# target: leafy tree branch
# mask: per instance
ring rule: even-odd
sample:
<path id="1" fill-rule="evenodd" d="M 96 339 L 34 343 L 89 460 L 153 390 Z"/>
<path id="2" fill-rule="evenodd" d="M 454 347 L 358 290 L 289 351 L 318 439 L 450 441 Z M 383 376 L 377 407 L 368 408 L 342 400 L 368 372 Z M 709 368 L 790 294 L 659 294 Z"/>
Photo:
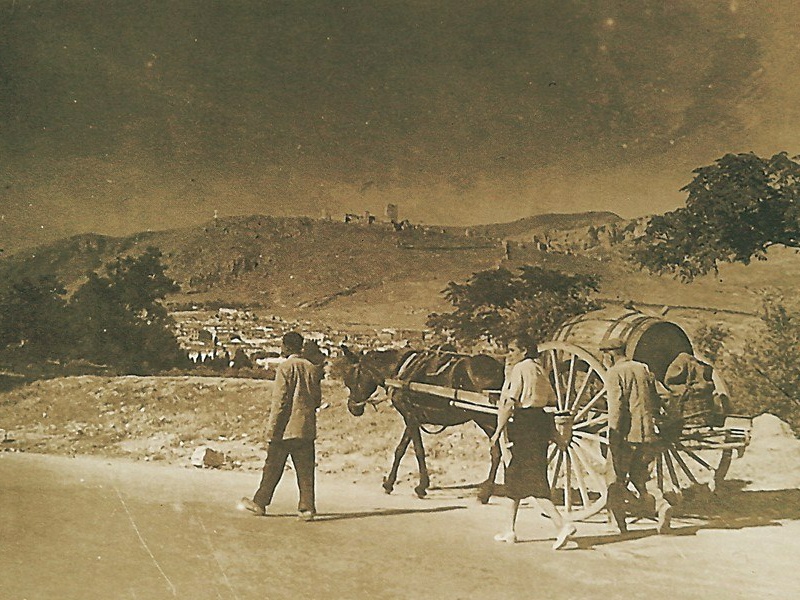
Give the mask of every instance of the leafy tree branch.
<path id="1" fill-rule="evenodd" d="M 572 275 L 535 266 L 522 266 L 516 274 L 504 268 L 493 269 L 477 272 L 465 283 L 450 282 L 443 292 L 444 296 L 454 307 L 453 311 L 441 314 L 433 313 L 428 317 L 428 325 L 441 335 L 450 337 L 467 347 L 480 342 L 506 345 L 512 341 L 539 342 L 549 339 L 560 324 L 570 317 L 601 307 L 591 296 L 597 289 L 598 281 L 595 276 L 578 274 Z"/>
<path id="2" fill-rule="evenodd" d="M 721 262 L 749 264 L 752 259 L 765 260 L 768 247 L 778 245 L 800 248 L 800 165 L 784 151 L 769 158 L 762 158 L 752 153 L 727 154 L 710 165 L 696 169 L 694 179 L 681 190 L 688 193 L 686 206 L 652 218 L 643 237 L 638 240 L 633 251 L 634 260 L 653 273 L 670 273 L 687 281 L 716 270 Z"/>

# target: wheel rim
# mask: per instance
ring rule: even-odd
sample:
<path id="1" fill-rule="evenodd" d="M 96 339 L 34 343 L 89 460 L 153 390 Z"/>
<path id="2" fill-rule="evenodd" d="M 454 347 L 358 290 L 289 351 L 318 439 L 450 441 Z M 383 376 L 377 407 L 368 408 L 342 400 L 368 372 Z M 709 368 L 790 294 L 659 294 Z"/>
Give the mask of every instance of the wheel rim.
<path id="1" fill-rule="evenodd" d="M 574 521 L 587 518 L 604 508 L 606 500 L 606 460 L 608 445 L 608 421 L 605 385 L 605 369 L 600 362 L 582 348 L 562 342 L 551 342 L 540 345 L 545 369 L 556 393 L 557 427 L 567 439 L 565 443 L 552 443 L 548 450 L 548 476 L 554 502 L 562 506 Z"/>

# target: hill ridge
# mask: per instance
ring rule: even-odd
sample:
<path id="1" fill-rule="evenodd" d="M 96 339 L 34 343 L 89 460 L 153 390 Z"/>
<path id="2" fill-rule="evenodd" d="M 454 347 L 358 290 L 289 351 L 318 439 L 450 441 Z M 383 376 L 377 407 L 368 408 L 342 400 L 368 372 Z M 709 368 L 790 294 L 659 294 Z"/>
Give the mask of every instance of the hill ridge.
<path id="1" fill-rule="evenodd" d="M 440 293 L 450 281 L 466 281 L 474 272 L 501 266 L 512 269 L 527 263 L 571 273 L 591 273 L 600 277 L 600 296 L 613 300 L 632 300 L 643 303 L 753 311 L 757 302 L 750 290 L 768 286 L 785 287 L 800 279 L 800 266 L 790 253 L 774 253 L 766 264 L 724 267 L 717 278 L 708 276 L 690 285 L 642 273 L 625 260 L 625 243 L 590 245 L 589 232 L 602 233 L 604 243 L 611 233 L 627 232 L 635 222 L 625 222 L 612 212 L 596 211 L 563 215 L 538 215 L 486 230 L 423 226 L 409 227 L 398 231 L 389 223 L 359 224 L 297 216 L 248 215 L 219 218 L 196 226 L 141 232 L 124 238 L 93 233 L 80 234 L 0 259 L 0 285 L 24 275 L 54 274 L 73 291 L 91 270 L 96 272 L 119 256 L 141 252 L 150 245 L 162 251 L 168 274 L 181 285 L 182 291 L 168 298 L 171 307 L 218 305 L 259 307 L 281 317 L 314 319 L 332 323 L 357 322 L 409 328 L 422 328 L 429 313 L 450 309 Z M 570 230 L 552 230 L 545 245 L 529 243 L 532 237 L 522 226 L 557 222 L 569 224 Z M 500 234 L 510 232 L 517 241 L 505 245 Z"/>

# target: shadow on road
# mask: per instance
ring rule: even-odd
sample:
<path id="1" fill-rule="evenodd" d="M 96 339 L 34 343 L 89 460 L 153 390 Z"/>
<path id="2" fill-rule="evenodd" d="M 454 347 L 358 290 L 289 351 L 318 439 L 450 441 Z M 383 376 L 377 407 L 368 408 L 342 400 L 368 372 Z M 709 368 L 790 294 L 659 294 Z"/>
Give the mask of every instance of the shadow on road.
<path id="1" fill-rule="evenodd" d="M 429 508 L 411 509 L 378 509 L 370 511 L 344 512 L 337 512 L 317 513 L 312 522 L 321 522 L 374 517 L 382 517 L 412 514 L 447 512 L 457 510 L 466 509 L 466 506 L 460 505 Z M 274 518 L 281 517 L 287 517 L 296 518 L 296 513 L 269 513 L 265 516 Z"/>
<path id="2" fill-rule="evenodd" d="M 683 503 L 675 507 L 674 519 L 693 519 L 701 522 L 684 526 L 674 522 L 669 536 L 686 536 L 695 535 L 699 530 L 722 529 L 741 529 L 753 527 L 780 526 L 780 521 L 793 520 L 800 520 L 800 489 L 766 490 L 758 490 L 746 491 L 742 489 L 749 482 L 737 480 L 725 482 L 725 487 L 717 493 L 697 493 L 685 499 Z M 616 533 L 604 535 L 576 537 L 575 541 L 579 549 L 590 549 L 597 546 L 649 537 L 657 534 L 654 522 L 653 527 L 643 530 L 635 530 L 622 534 Z"/>
<path id="3" fill-rule="evenodd" d="M 382 509 L 371 511 L 348 512 L 330 513 L 318 513 L 313 521 L 318 522 L 373 517 L 382 517 L 409 514 L 429 513 L 446 512 L 456 510 L 465 509 L 465 506 L 457 505 L 459 506 L 449 506 L 420 509 Z"/>
<path id="4" fill-rule="evenodd" d="M 428 491 L 457 490 L 467 490 L 478 489 L 481 484 L 479 483 L 462 483 L 458 484 L 437 486 L 432 486 L 428 488 Z"/>
<path id="5" fill-rule="evenodd" d="M 800 520 L 800 489 L 766 490 L 745 491 L 741 489 L 747 482 L 736 480 L 727 482 L 725 486 L 719 493 L 699 495 L 686 501 L 677 508 L 676 516 L 696 518 L 707 522 L 700 529 L 738 529 L 750 527 L 777 525 L 784 520 Z"/>
<path id="6" fill-rule="evenodd" d="M 580 529 L 577 537 L 572 538 L 577 545 L 577 549 L 591 549 L 597 546 L 620 542 L 646 538 L 657 534 L 654 528 L 653 529 L 629 531 L 623 534 L 617 533 L 613 534 L 589 536 L 580 536 Z"/>

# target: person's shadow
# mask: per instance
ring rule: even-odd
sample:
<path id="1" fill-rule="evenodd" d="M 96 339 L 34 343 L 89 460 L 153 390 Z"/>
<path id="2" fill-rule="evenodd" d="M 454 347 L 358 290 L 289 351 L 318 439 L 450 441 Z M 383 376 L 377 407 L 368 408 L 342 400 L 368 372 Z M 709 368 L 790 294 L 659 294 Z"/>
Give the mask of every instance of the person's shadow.
<path id="1" fill-rule="evenodd" d="M 455 506 L 448 506 L 414 509 L 378 509 L 371 511 L 341 512 L 323 512 L 317 513 L 314 517 L 313 522 L 323 522 L 374 517 L 384 517 L 411 514 L 434 513 L 465 509 L 465 506 L 457 505 Z M 273 513 L 266 516 L 279 517 L 295 517 L 296 513 Z"/>
<path id="2" fill-rule="evenodd" d="M 678 536 L 695 535 L 699 530 L 722 529 L 740 529 L 752 527 L 779 526 L 781 521 L 790 520 L 800 520 L 800 489 L 766 490 L 746 491 L 742 489 L 748 482 L 740 480 L 725 481 L 716 493 L 710 493 L 705 487 L 692 490 L 684 496 L 684 501 L 674 507 L 672 528 L 669 535 Z M 652 528 L 631 530 L 624 534 L 614 534 L 577 537 L 573 538 L 579 548 L 588 549 L 602 545 L 657 535 L 654 522 Z M 688 525 L 680 525 L 682 518 L 698 522 Z"/>

